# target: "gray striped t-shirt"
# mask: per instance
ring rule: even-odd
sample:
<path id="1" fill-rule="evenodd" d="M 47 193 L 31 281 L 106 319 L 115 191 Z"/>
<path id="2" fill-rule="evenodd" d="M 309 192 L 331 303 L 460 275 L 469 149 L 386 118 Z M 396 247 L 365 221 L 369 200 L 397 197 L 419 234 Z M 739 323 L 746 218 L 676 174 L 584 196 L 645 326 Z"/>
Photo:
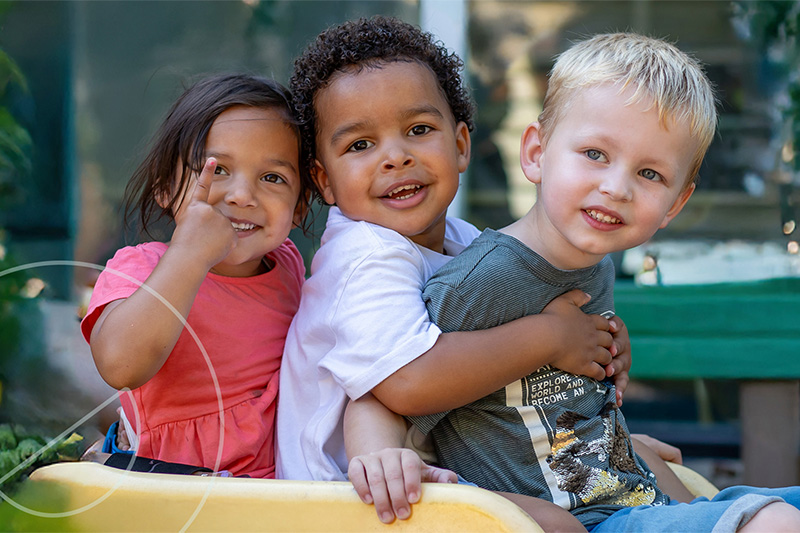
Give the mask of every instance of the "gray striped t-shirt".
<path id="1" fill-rule="evenodd" d="M 669 498 L 659 490 L 647 465 L 633 451 L 626 423 L 616 404 L 613 381 L 600 382 L 547 366 L 467 406 L 434 415 L 409 418 L 422 432 L 431 434 L 441 464 L 483 488 L 530 495 L 549 500 L 574 513 L 585 526 L 592 526 L 625 506 L 669 503 Z M 583 310 L 594 315 L 613 310 L 614 268 L 609 256 L 593 267 L 568 271 L 558 270 L 516 238 L 488 229 L 465 250 L 436 273 L 422 292 L 431 318 L 444 332 L 490 328 L 527 315 L 538 314 L 554 298 L 577 287 L 593 297 Z"/>

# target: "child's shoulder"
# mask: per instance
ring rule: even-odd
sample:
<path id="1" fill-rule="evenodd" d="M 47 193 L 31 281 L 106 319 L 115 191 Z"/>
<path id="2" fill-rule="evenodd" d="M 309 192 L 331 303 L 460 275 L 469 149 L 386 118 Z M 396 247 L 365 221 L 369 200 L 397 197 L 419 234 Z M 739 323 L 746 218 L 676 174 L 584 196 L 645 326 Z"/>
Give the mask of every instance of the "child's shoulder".
<path id="1" fill-rule="evenodd" d="M 164 254 L 168 248 L 168 244 L 163 242 L 153 241 L 130 246 L 119 248 L 109 262 L 109 266 L 113 264 L 126 263 L 132 262 L 139 263 L 157 263 Z"/>
<path id="2" fill-rule="evenodd" d="M 276 262 L 275 263 L 294 275 L 302 279 L 305 275 L 305 267 L 303 257 L 293 242 L 288 238 L 280 245 L 266 255 Z"/>
<path id="3" fill-rule="evenodd" d="M 332 207 L 329 212 L 326 228 L 321 241 L 322 246 L 321 251 L 325 247 L 341 249 L 351 249 L 355 252 L 363 254 L 376 250 L 394 247 L 406 248 L 411 246 L 407 238 L 393 230 L 379 225 L 364 221 L 358 221 L 348 218 L 337 207 Z"/>

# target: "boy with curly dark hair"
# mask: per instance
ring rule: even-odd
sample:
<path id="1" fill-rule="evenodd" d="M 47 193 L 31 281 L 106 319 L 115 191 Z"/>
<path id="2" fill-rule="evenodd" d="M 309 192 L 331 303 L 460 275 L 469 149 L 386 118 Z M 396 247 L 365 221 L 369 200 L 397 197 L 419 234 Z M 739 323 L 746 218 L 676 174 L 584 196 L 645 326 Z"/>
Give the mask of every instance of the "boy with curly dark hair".
<path id="1" fill-rule="evenodd" d="M 618 386 L 627 383 L 628 339 L 622 321 L 584 314 L 580 308 L 590 297 L 576 290 L 552 301 L 541 314 L 482 331 L 443 333 L 429 318 L 420 294 L 425 281 L 478 235 L 478 230 L 466 222 L 445 217 L 469 160 L 473 105 L 460 77 L 463 62 L 427 33 L 397 19 L 376 17 L 348 22 L 324 31 L 296 61 L 291 84 L 310 167 L 320 195 L 332 208 L 303 293 L 300 307 L 287 336 L 281 373 L 277 450 L 278 477 L 291 479 L 346 480 L 348 461 L 343 434 L 344 414 L 349 400 L 373 396 L 394 412 L 406 415 L 429 414 L 461 406 L 547 364 L 599 380 L 618 373 Z M 408 501 L 418 500 L 420 475 L 424 481 L 455 481 L 454 473 L 423 465 L 411 451 L 397 455 L 398 461 L 387 480 L 388 492 L 398 489 L 406 494 L 370 494 L 383 521 L 409 517 Z M 365 428 L 352 455 L 397 444 L 396 421 L 361 420 Z M 537 499 L 567 520 L 573 519 L 566 511 Z"/>

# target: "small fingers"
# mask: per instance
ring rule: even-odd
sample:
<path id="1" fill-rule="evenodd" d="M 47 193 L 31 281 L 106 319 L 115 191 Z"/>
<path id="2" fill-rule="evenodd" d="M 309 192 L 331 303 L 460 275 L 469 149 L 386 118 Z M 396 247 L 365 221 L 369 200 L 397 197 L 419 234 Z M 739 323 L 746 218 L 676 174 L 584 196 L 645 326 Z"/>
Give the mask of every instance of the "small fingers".
<path id="1" fill-rule="evenodd" d="M 380 462 L 372 463 L 365 465 L 368 484 L 376 512 L 381 522 L 388 524 L 392 522 L 395 517 L 387 487 L 387 480 L 384 474 L 383 468 Z"/>
<path id="2" fill-rule="evenodd" d="M 205 163 L 201 172 L 197 177 L 195 187 L 192 194 L 192 201 L 201 202 L 207 203 L 209 196 L 210 189 L 217 162 L 215 158 L 208 158 Z"/>
<path id="3" fill-rule="evenodd" d="M 422 482 L 447 483 L 458 484 L 458 477 L 453 471 L 429 465 L 423 465 L 422 476 Z"/>
<path id="4" fill-rule="evenodd" d="M 357 457 L 351 460 L 348 467 L 348 477 L 353 485 L 359 497 L 365 504 L 373 504 L 373 499 L 370 492 L 365 467 L 362 461 Z"/>

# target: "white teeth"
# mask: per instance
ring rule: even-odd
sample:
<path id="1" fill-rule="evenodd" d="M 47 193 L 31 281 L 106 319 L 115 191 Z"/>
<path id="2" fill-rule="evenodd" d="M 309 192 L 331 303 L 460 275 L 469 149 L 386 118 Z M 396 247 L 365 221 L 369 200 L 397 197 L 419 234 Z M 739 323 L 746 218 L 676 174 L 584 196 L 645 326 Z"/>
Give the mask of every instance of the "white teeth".
<path id="1" fill-rule="evenodd" d="M 606 214 L 604 214 L 595 210 L 586 210 L 587 214 L 588 214 L 594 219 L 605 223 L 614 224 L 618 224 L 622 222 L 618 219 Z"/>
<path id="2" fill-rule="evenodd" d="M 250 223 L 248 224 L 232 222 L 231 223 L 233 227 L 236 231 L 247 231 L 253 229 L 257 225 Z"/>
<path id="3" fill-rule="evenodd" d="M 387 195 L 390 198 L 400 200 L 406 199 L 412 197 L 421 186 L 417 185 L 410 184 L 410 185 L 401 186 L 394 189 Z M 394 196 L 404 191 L 411 191 L 410 193 L 402 196 Z"/>

